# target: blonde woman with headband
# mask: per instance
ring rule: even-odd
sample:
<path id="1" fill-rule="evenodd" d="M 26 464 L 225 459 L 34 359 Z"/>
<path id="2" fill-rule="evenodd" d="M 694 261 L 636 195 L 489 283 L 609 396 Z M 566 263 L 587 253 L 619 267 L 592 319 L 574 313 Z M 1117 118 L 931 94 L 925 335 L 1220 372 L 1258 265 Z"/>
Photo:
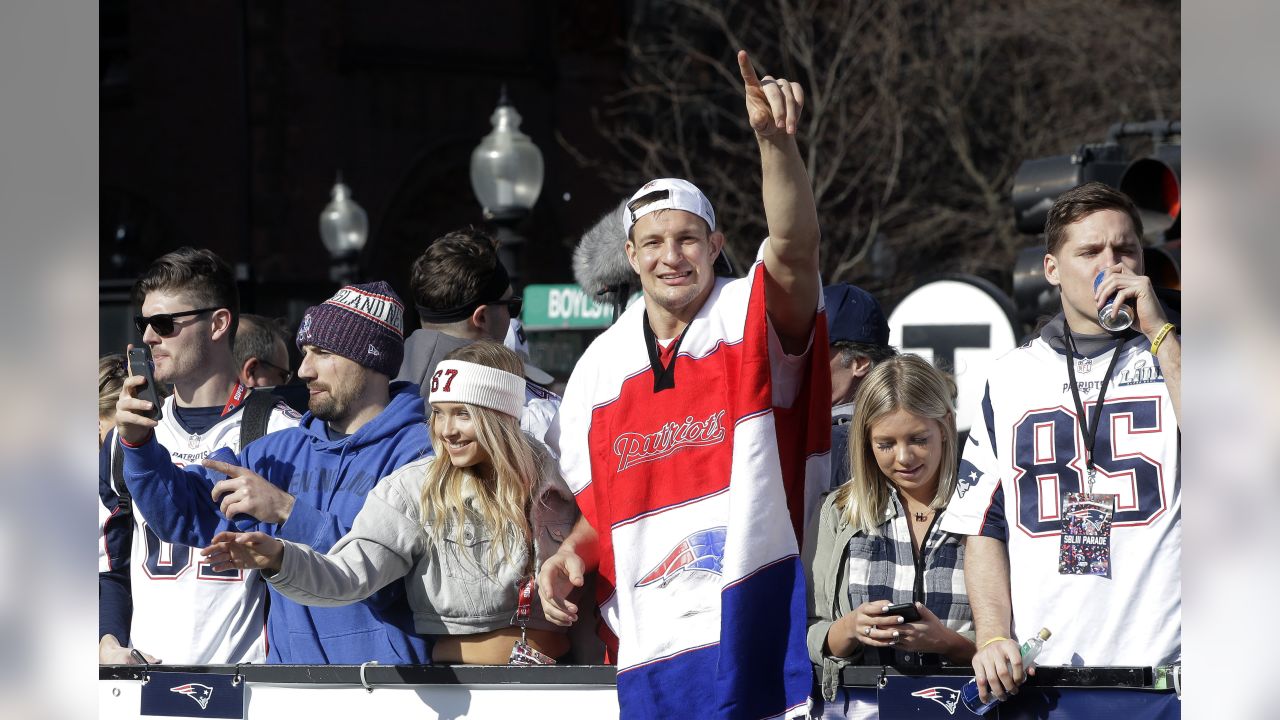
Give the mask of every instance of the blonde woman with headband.
<path id="1" fill-rule="evenodd" d="M 878 363 L 858 388 L 850 431 L 851 480 L 826 497 L 806 539 L 805 560 L 809 583 L 809 628 L 807 640 L 811 661 L 817 666 L 827 717 L 846 717 L 864 711 L 857 690 L 838 689 L 839 672 L 846 664 L 888 665 L 910 670 L 945 664 L 966 666 L 974 653 L 972 617 L 964 585 L 962 537 L 940 530 L 940 521 L 956 483 L 957 457 L 953 382 L 921 357 L 907 354 Z"/>
<path id="2" fill-rule="evenodd" d="M 277 590 L 303 605 L 332 606 L 359 602 L 391 582 L 404 578 L 417 632 L 435 637 L 432 662 L 476 664 L 547 664 L 569 651 L 566 629 L 545 621 L 536 589 L 528 584 L 543 559 L 555 552 L 577 518 L 577 507 L 554 462 L 539 443 L 521 431 L 518 423 L 525 396 L 522 362 L 514 352 L 493 341 L 478 341 L 450 353 L 430 379 L 430 433 L 436 456 L 409 464 L 379 482 L 357 517 L 351 531 L 326 554 L 260 533 L 221 533 L 203 553 L 215 568 L 259 568 Z"/>

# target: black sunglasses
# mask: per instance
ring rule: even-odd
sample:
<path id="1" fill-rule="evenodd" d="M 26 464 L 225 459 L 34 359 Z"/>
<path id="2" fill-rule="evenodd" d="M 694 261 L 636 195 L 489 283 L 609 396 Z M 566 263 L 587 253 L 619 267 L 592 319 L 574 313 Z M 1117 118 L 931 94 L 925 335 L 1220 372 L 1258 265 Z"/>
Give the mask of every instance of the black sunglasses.
<path id="1" fill-rule="evenodd" d="M 175 330 L 175 318 L 198 315 L 208 312 L 217 311 L 221 307 L 210 307 L 174 313 L 165 313 L 148 316 L 134 316 L 134 324 L 139 333 L 144 335 L 149 324 L 160 337 L 167 337 L 173 334 Z"/>
<path id="2" fill-rule="evenodd" d="M 522 298 L 519 296 L 515 296 L 506 299 L 490 301 L 484 304 L 491 305 L 503 305 L 507 306 L 510 316 L 514 318 L 519 316 L 522 308 Z"/>
<path id="3" fill-rule="evenodd" d="M 287 385 L 293 377 L 293 373 L 290 371 L 260 357 L 257 357 L 258 362 L 263 365 L 280 373 L 284 378 L 280 385 Z"/>

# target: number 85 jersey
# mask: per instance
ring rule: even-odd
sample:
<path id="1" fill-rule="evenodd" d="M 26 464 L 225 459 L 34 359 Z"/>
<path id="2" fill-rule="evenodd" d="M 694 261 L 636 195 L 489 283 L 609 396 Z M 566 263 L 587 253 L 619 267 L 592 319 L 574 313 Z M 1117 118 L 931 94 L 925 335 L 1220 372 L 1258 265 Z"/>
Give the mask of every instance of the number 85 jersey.
<path id="1" fill-rule="evenodd" d="M 942 523 L 944 531 L 997 538 L 1007 543 L 1014 631 L 1023 640 L 1045 626 L 1054 633 L 1036 663 L 1044 665 L 1153 666 L 1180 659 L 1180 434 L 1164 378 L 1144 336 L 1138 335 L 1125 341 L 1104 397 L 1093 452 L 1096 479 L 1089 489 L 1084 439 L 1068 378 L 1066 353 L 1055 336 L 1052 346 L 1043 335 L 997 360 L 963 452 L 957 485 Z M 1071 575 L 1058 573 L 1064 497 L 1080 491 L 1114 495 L 1109 575 Z M 1091 424 L 1114 343 L 1092 357 L 1076 356 L 1076 383 Z M 1061 315 L 1051 325 L 1061 330 Z"/>

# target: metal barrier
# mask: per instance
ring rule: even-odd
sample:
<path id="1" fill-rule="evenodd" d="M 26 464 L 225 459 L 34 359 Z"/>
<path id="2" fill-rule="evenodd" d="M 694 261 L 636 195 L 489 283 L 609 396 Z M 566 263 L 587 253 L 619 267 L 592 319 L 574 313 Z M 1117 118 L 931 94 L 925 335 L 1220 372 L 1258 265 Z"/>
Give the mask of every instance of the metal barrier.
<path id="1" fill-rule="evenodd" d="M 160 716 L 225 718 L 342 717 L 357 720 L 389 713 L 410 713 L 423 718 L 490 717 L 548 717 L 617 718 L 614 666 L 406 666 L 369 664 L 356 665 L 100 666 L 99 718 L 131 718 Z M 1123 718 L 1129 720 L 1180 718 L 1180 702 L 1173 688 L 1177 676 L 1165 669 L 1139 667 L 1042 667 L 1018 695 L 986 717 L 1019 720 L 1023 718 Z M 958 701 L 958 690 L 972 675 L 959 668 L 911 676 L 889 667 L 848 667 L 842 674 L 842 685 L 879 704 L 880 718 L 974 718 Z"/>

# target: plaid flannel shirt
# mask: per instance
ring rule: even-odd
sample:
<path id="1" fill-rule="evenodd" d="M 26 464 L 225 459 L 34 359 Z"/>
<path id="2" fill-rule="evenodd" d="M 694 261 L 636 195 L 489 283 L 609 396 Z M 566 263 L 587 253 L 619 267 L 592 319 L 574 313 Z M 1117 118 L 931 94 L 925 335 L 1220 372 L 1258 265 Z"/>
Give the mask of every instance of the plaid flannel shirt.
<path id="1" fill-rule="evenodd" d="M 848 587 L 853 608 L 865 602 L 888 601 L 894 604 L 921 601 L 951 630 L 972 637 L 973 623 L 963 575 L 963 536 L 940 530 L 941 517 L 945 510 L 939 512 L 930 526 L 922 551 L 923 573 L 918 576 L 908 523 L 909 519 L 896 494 L 892 493 L 885 514 L 885 521 L 871 533 L 855 533 L 849 542 L 846 552 Z M 865 648 L 862 664 L 909 666 L 939 666 L 946 660 L 938 654 L 906 652 L 893 648 Z"/>

